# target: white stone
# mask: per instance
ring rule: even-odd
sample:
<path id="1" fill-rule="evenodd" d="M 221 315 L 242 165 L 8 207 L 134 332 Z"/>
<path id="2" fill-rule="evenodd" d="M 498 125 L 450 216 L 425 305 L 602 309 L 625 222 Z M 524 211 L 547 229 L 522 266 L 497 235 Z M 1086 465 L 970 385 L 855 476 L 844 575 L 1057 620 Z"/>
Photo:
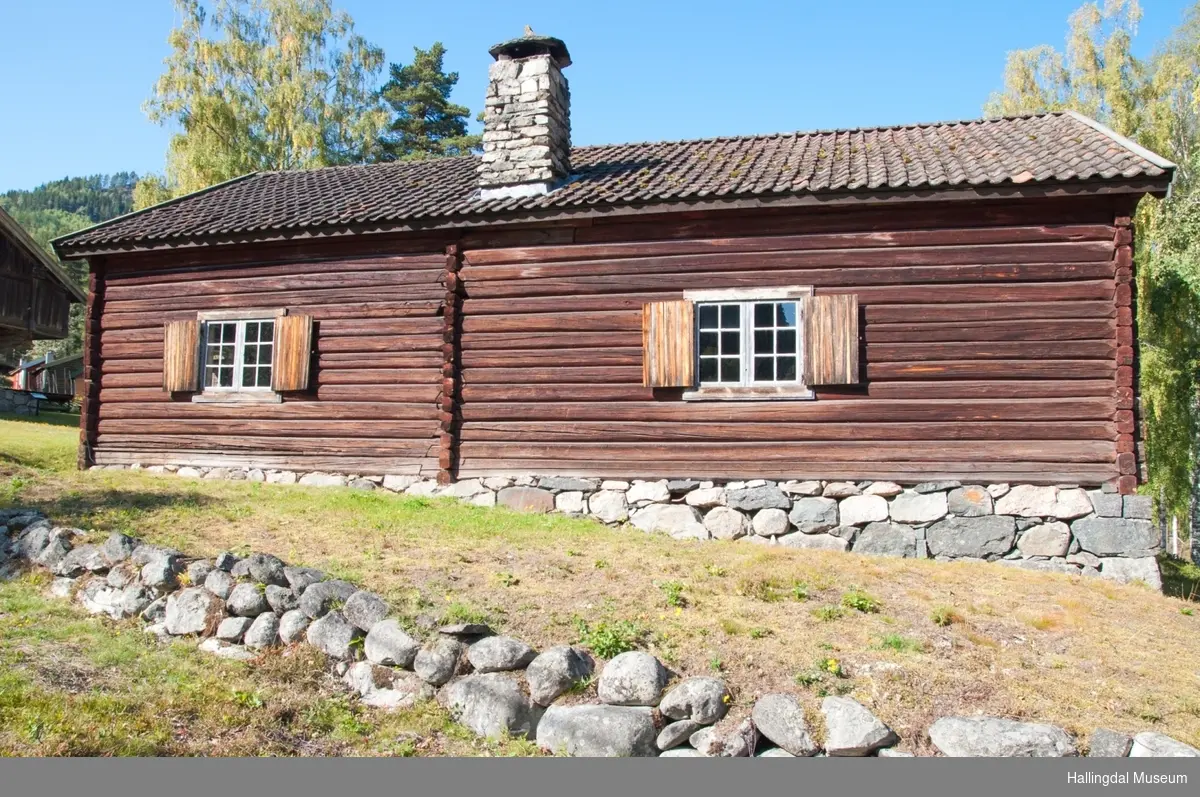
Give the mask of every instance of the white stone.
<path id="1" fill-rule="evenodd" d="M 293 471 L 272 471 L 267 474 L 267 483 L 280 484 L 296 484 L 298 480 L 298 475 Z"/>
<path id="2" fill-rule="evenodd" d="M 1063 520 L 1070 520 L 1085 516 L 1093 512 L 1093 505 L 1085 490 L 1078 488 L 1059 489 L 1055 508 L 1054 517 Z"/>
<path id="3" fill-rule="evenodd" d="M 178 468 L 177 475 L 179 476 L 189 478 L 198 478 L 202 475 L 199 469 L 191 467 L 185 467 L 187 466 Z"/>
<path id="4" fill-rule="evenodd" d="M 1017 485 L 996 501 L 994 510 L 996 514 L 1030 517 L 1052 517 L 1064 520 L 1079 518 L 1092 513 L 1093 509 L 1091 501 L 1084 490 L 1076 488 L 1060 490 L 1051 486 Z"/>
<path id="5" fill-rule="evenodd" d="M 829 534 L 818 533 L 814 534 L 806 534 L 801 531 L 775 538 L 779 545 L 792 548 L 841 551 L 846 551 L 850 544 L 847 539 Z M 757 540 L 766 540 L 756 535 L 748 539 Z"/>
<path id="6" fill-rule="evenodd" d="M 320 472 L 312 472 L 305 475 L 299 479 L 299 484 L 307 486 L 328 487 L 338 487 L 347 485 L 347 480 L 344 475 Z"/>
<path id="7" fill-rule="evenodd" d="M 484 485 L 490 490 L 497 491 L 513 485 L 513 479 L 506 477 L 489 477 L 483 480 Z"/>
<path id="8" fill-rule="evenodd" d="M 849 482 L 831 482 L 825 485 L 822 494 L 824 497 L 837 498 L 843 498 L 860 495 L 861 491 L 856 484 Z"/>
<path id="9" fill-rule="evenodd" d="M 462 499 L 468 499 L 476 495 L 488 490 L 479 479 L 469 479 L 450 484 L 443 494 L 452 497 Z"/>
<path id="10" fill-rule="evenodd" d="M 989 494 L 993 499 L 997 499 L 1006 495 L 1011 489 L 1009 484 L 1005 483 L 996 484 L 988 485 L 986 489 Z"/>
<path id="11" fill-rule="evenodd" d="M 1149 587 L 1155 590 L 1162 590 L 1161 576 L 1157 561 L 1154 557 L 1129 558 L 1119 557 L 1106 557 L 1101 560 L 1100 575 L 1104 578 L 1121 583 L 1143 582 Z"/>
<path id="12" fill-rule="evenodd" d="M 394 492 L 402 492 L 420 479 L 416 476 L 410 475 L 388 474 L 383 476 L 382 487 L 387 490 Z"/>
<path id="13" fill-rule="evenodd" d="M 1064 523 L 1056 521 L 1031 527 L 1023 532 L 1017 542 L 1017 546 L 1023 556 L 1027 557 L 1034 556 L 1061 557 L 1067 554 L 1070 544 L 1070 528 Z"/>
<path id="14" fill-rule="evenodd" d="M 858 525 L 886 520 L 888 519 L 888 501 L 882 497 L 875 495 L 853 495 L 842 500 L 839 504 L 839 515 L 841 525 Z"/>
<path id="15" fill-rule="evenodd" d="M 560 493 L 555 496 L 555 507 L 557 511 L 569 514 L 581 514 L 587 510 L 583 491 L 569 491 Z"/>
<path id="16" fill-rule="evenodd" d="M 904 493 L 895 497 L 890 504 L 889 511 L 891 519 L 896 522 L 917 524 L 933 522 L 941 519 L 947 514 L 947 496 L 943 491 L 923 494 L 913 493 Z"/>
<path id="17" fill-rule="evenodd" d="M 777 508 L 767 508 L 759 511 L 753 518 L 752 525 L 755 534 L 762 536 L 777 536 L 787 533 L 789 526 L 788 514 L 784 510 Z"/>
<path id="18" fill-rule="evenodd" d="M 1200 757 L 1200 750 L 1160 733 L 1154 732 L 1145 732 L 1136 734 L 1128 757 Z"/>
<path id="19" fill-rule="evenodd" d="M 631 521 L 634 526 L 646 532 L 663 532 L 677 539 L 708 539 L 710 534 L 701 521 L 699 513 L 695 508 L 679 504 L 652 504 L 639 510 L 632 516 Z"/>
<path id="20" fill-rule="evenodd" d="M 631 482 L 615 480 L 605 480 L 601 482 L 599 490 L 626 491 L 631 487 Z"/>
<path id="21" fill-rule="evenodd" d="M 421 480 L 413 483 L 404 489 L 404 494 L 421 497 L 432 497 L 438 493 L 439 486 L 435 480 Z"/>
<path id="22" fill-rule="evenodd" d="M 626 493 L 626 500 L 631 504 L 646 501 L 656 503 L 664 503 L 670 501 L 670 494 L 668 490 L 666 480 L 651 482 L 635 482 Z"/>
<path id="23" fill-rule="evenodd" d="M 588 501 L 589 512 L 605 523 L 613 523 L 622 522 L 628 519 L 628 505 L 625 492 L 609 490 L 602 490 L 593 494 Z"/>
<path id="24" fill-rule="evenodd" d="M 726 540 L 739 538 L 746 535 L 750 529 L 750 524 L 745 515 L 738 511 L 721 506 L 717 506 L 710 510 L 704 517 L 704 526 L 709 532 L 713 538 Z"/>
<path id="25" fill-rule="evenodd" d="M 725 489 L 720 487 L 702 487 L 695 490 L 688 492 L 685 496 L 684 500 L 688 505 L 700 508 L 708 508 L 724 505 Z"/>
<path id="26" fill-rule="evenodd" d="M 496 506 L 497 500 L 497 494 L 489 489 L 475 495 L 469 499 L 469 503 L 476 506 L 491 508 Z"/>
<path id="27" fill-rule="evenodd" d="M 784 492 L 793 495 L 806 496 L 810 497 L 822 495 L 823 486 L 821 482 L 817 481 L 804 481 L 802 482 L 788 482 L 780 485 L 780 489 Z"/>
<path id="28" fill-rule="evenodd" d="M 904 491 L 900 485 L 893 482 L 874 482 L 863 491 L 865 495 L 877 495 L 886 498 L 895 497 Z"/>

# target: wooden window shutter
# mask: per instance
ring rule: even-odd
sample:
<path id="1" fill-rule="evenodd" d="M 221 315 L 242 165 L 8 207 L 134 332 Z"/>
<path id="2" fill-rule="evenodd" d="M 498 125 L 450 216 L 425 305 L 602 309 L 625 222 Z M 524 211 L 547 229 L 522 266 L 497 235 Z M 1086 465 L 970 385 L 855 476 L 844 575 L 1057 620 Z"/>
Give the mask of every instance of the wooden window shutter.
<path id="1" fill-rule="evenodd" d="M 275 341 L 273 357 L 272 382 L 272 389 L 276 391 L 302 391 L 309 387 L 311 358 L 313 335 L 313 320 L 311 316 L 303 315 L 278 316 L 275 321 Z"/>
<path id="2" fill-rule="evenodd" d="M 852 294 L 808 296 L 804 300 L 804 335 L 805 343 L 804 380 L 807 385 L 842 385 L 859 383 L 859 340 L 857 296 Z"/>
<path id="3" fill-rule="evenodd" d="M 695 380 L 695 336 L 693 303 L 689 300 L 647 303 L 643 307 L 643 384 L 648 387 L 693 387 Z"/>
<path id="4" fill-rule="evenodd" d="M 199 390 L 199 372 L 198 361 L 200 322 L 195 320 L 165 322 L 164 330 L 163 390 L 169 392 L 193 392 Z"/>

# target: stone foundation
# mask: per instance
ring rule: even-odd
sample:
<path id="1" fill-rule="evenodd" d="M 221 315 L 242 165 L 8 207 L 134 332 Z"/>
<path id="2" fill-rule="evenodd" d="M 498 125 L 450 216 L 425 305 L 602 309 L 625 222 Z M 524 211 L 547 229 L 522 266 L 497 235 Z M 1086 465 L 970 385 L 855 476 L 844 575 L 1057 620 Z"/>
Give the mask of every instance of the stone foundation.
<path id="1" fill-rule="evenodd" d="M 967 486 L 957 481 L 926 482 L 908 488 L 891 482 L 785 481 L 753 480 L 720 484 L 696 480 L 625 481 L 553 476 L 496 477 L 464 480 L 445 486 L 413 476 L 370 476 L 272 470 L 151 466 L 145 470 L 176 473 L 185 477 L 386 490 L 423 497 L 452 497 L 485 507 L 502 506 L 519 511 L 589 516 L 607 524 L 625 526 L 687 540 L 738 539 L 757 544 L 912 558 L 987 560 L 1013 567 L 1075 575 L 1098 576 L 1120 582 L 1141 581 L 1156 589 L 1162 589 L 1157 559 L 1161 541 L 1152 521 L 1152 500 L 1148 497 L 1072 487 L 996 484 Z"/>
<path id="2" fill-rule="evenodd" d="M 34 416 L 38 414 L 40 400 L 33 397 L 27 392 L 13 390 L 8 388 L 0 388 L 0 413 Z"/>

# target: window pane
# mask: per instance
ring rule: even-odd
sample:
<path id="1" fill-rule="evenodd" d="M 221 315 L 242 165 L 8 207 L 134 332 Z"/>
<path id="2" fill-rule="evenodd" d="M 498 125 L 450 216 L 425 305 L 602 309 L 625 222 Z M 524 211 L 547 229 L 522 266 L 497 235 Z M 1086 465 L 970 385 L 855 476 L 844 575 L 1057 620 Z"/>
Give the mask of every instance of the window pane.
<path id="1" fill-rule="evenodd" d="M 270 344 L 260 344 L 259 349 L 259 357 L 258 359 L 260 367 L 268 367 L 272 365 L 273 361 L 273 346 Z"/>
<path id="2" fill-rule="evenodd" d="M 773 304 L 760 303 L 754 306 L 754 325 L 757 327 L 768 327 L 772 326 Z"/>
<path id="3" fill-rule="evenodd" d="M 252 387 L 255 383 L 256 369 L 252 368 L 244 368 L 242 374 L 242 381 L 241 386 L 246 387 Z"/>
<path id="4" fill-rule="evenodd" d="M 263 367 L 258 369 L 258 387 L 271 387 L 271 369 Z"/>
<path id="5" fill-rule="evenodd" d="M 774 358 L 770 357 L 756 357 L 754 363 L 754 381 L 773 381 L 774 377 Z"/>
<path id="6" fill-rule="evenodd" d="M 740 327 L 740 305 L 722 305 L 720 309 L 721 311 L 721 327 L 725 329 Z"/>
<path id="7" fill-rule="evenodd" d="M 726 355 L 734 355 L 740 353 L 740 332 L 720 332 L 721 342 L 721 354 Z"/>
<path id="8" fill-rule="evenodd" d="M 777 359 L 778 381 L 793 381 L 797 380 L 796 361 L 794 357 L 782 357 Z"/>
<path id="9" fill-rule="evenodd" d="M 248 366 L 252 366 L 257 364 L 258 348 L 256 345 L 248 345 L 244 351 L 244 364 Z"/>
<path id="10" fill-rule="evenodd" d="M 219 386 L 224 387 L 233 387 L 233 368 L 231 367 L 219 369 Z"/>
<path id="11" fill-rule="evenodd" d="M 700 359 L 700 382 L 710 382 L 717 381 L 718 375 L 718 360 L 713 357 L 705 357 Z"/>
<path id="12" fill-rule="evenodd" d="M 755 354 L 770 354 L 774 352 L 774 333 L 769 330 L 759 330 L 754 333 Z"/>
<path id="13" fill-rule="evenodd" d="M 701 329 L 715 329 L 718 324 L 718 308 L 714 305 L 700 305 L 699 310 L 699 324 Z"/>
<path id="14" fill-rule="evenodd" d="M 266 343 L 273 342 L 274 321 L 267 322 L 263 322 L 261 326 L 260 335 L 260 341 Z"/>
<path id="15" fill-rule="evenodd" d="M 723 357 L 721 360 L 721 382 L 736 382 L 740 380 L 740 358 Z"/>
<path id="16" fill-rule="evenodd" d="M 256 343 L 258 339 L 259 324 L 255 322 L 250 322 L 246 324 L 245 341 L 247 343 Z"/>
<path id="17" fill-rule="evenodd" d="M 777 318 L 776 325 L 792 327 L 796 326 L 796 303 L 792 302 L 785 302 L 777 305 Z"/>
<path id="18" fill-rule="evenodd" d="M 714 332 L 701 332 L 699 337 L 700 339 L 700 355 L 714 355 L 718 354 L 718 333 Z"/>
<path id="19" fill-rule="evenodd" d="M 779 330 L 776 334 L 777 351 L 780 353 L 794 354 L 796 351 L 796 332 L 793 330 Z"/>

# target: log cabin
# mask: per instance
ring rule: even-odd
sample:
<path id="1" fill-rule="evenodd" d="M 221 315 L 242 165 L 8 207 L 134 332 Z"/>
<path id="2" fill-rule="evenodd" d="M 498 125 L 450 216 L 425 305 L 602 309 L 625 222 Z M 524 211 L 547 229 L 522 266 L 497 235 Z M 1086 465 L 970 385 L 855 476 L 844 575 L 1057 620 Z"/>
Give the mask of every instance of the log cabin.
<path id="1" fill-rule="evenodd" d="M 1078 113 L 670 142 L 571 147 L 565 43 L 535 34 L 492 47 L 482 155 L 247 175 L 56 240 L 58 254 L 90 263 L 80 464 L 232 467 L 436 477 L 441 481 L 520 474 L 631 478 L 891 480 L 904 485 L 939 479 L 1136 489 L 1139 474 L 1132 216 L 1141 197 L 1166 195 L 1175 165 Z"/>
<path id="2" fill-rule="evenodd" d="M 0 207 L 0 352 L 23 351 L 35 340 L 65 338 L 68 332 L 70 306 L 87 300 L 82 290 L 53 258 L 6 212 Z"/>

